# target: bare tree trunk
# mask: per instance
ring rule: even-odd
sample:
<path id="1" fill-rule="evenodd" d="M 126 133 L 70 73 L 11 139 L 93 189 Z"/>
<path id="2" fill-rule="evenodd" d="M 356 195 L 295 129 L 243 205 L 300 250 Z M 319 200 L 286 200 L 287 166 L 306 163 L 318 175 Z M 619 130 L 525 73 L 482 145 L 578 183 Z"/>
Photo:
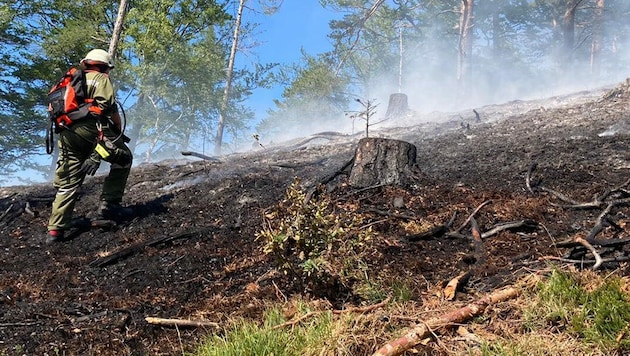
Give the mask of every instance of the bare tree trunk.
<path id="1" fill-rule="evenodd" d="M 471 73 L 472 39 L 472 29 L 474 22 L 474 0 L 462 0 L 459 34 L 458 53 L 457 77 L 460 87 L 460 94 L 466 99 L 470 93 L 471 78 L 470 80 Z"/>
<path id="2" fill-rule="evenodd" d="M 225 125 L 225 116 L 227 111 L 229 100 L 232 81 L 234 62 L 238 43 L 242 14 L 246 0 L 240 0 L 238 10 L 234 31 L 233 40 L 229 58 L 226 79 L 226 83 L 220 110 L 219 115 L 219 119 L 215 144 L 215 154 L 220 156 L 223 137 L 223 133 Z"/>
<path id="3" fill-rule="evenodd" d="M 115 56 L 120 38 L 127 9 L 128 5 L 128 0 L 120 0 L 117 16 L 109 46 L 108 53 L 113 57 Z"/>
<path id="4" fill-rule="evenodd" d="M 591 47 L 590 68 L 592 77 L 597 78 L 600 74 L 601 64 L 600 62 L 601 48 L 603 33 L 604 23 L 603 15 L 605 4 L 605 0 L 597 0 L 594 18 L 593 37 Z"/>
<path id="5" fill-rule="evenodd" d="M 576 10 L 578 6 L 583 0 L 566 0 L 566 7 L 562 22 L 563 42 L 564 63 L 569 65 L 572 61 L 573 53 L 573 49 L 575 41 L 575 22 Z M 566 66 L 565 68 L 570 68 L 570 66 Z"/>

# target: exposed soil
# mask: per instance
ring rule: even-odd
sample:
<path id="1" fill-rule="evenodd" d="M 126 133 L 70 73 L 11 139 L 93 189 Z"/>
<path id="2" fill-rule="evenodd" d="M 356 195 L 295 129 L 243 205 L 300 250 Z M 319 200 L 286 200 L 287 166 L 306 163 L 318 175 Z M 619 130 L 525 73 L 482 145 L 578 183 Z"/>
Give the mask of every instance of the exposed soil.
<path id="1" fill-rule="evenodd" d="M 254 236 L 263 227 L 263 212 L 277 204 L 296 176 L 307 189 L 339 170 L 351 159 L 360 135 L 332 135 L 326 133 L 252 152 L 222 157 L 220 161 L 187 160 L 141 165 L 133 170 L 124 202 L 135 209 L 136 217 L 113 228 L 79 231 L 68 241 L 45 245 L 45 228 L 54 192 L 50 184 L 0 189 L 0 355 L 170 355 L 192 350 L 201 337 L 217 330 L 210 328 L 176 328 L 152 325 L 145 321 L 146 316 L 213 321 L 222 324 L 236 317 L 258 319 L 266 305 L 299 295 L 309 298 L 327 298 L 335 309 L 363 303 L 363 299 L 344 290 L 314 291 L 278 273 Z M 374 242 L 377 252 L 367 264 L 376 281 L 406 276 L 415 281 L 415 297 L 472 267 L 478 267 L 469 287 L 469 293 L 484 293 L 513 282 L 524 271 L 544 267 L 543 256 L 566 256 L 568 249 L 554 247 L 555 242 L 588 235 L 605 206 L 592 209 L 569 209 L 556 195 L 540 190 L 529 191 L 526 184 L 528 168 L 536 161 L 531 184 L 551 188 L 578 202 L 588 202 L 608 189 L 622 187 L 618 194 L 628 194 L 627 180 L 630 176 L 630 94 L 627 85 L 535 101 L 521 101 L 477 108 L 478 119 L 473 111 L 411 116 L 372 130 L 372 135 L 403 140 L 416 144 L 421 174 L 408 187 L 377 187 L 359 191 L 346 184 L 347 175 L 341 174 L 328 184 L 327 196 L 355 214 L 364 214 L 378 236 Z M 480 267 L 469 238 L 436 236 L 413 242 L 407 238 L 454 219 L 451 230 L 456 230 L 477 207 L 488 201 L 474 216 L 483 232 L 496 224 L 524 220 L 537 222 L 534 228 L 504 230 L 482 241 L 486 259 Z M 630 212 L 627 204 L 611 209 L 608 223 L 596 238 L 630 238 Z M 74 217 L 92 217 L 103 176 L 87 179 Z M 625 263 L 606 263 L 602 267 L 627 272 Z M 374 340 L 361 346 L 365 354 L 379 346 Z M 622 247 L 613 253 L 624 258 L 628 251 Z M 470 236 L 470 225 L 460 231 Z"/>

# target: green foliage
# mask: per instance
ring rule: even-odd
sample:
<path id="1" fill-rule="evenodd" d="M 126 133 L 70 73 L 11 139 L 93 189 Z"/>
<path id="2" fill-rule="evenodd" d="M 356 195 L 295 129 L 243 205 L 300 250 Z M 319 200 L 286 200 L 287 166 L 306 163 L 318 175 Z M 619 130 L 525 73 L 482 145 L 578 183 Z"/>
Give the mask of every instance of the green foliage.
<path id="1" fill-rule="evenodd" d="M 232 24 L 227 3 L 219 3 L 213 0 L 138 0 L 130 3 L 116 57 L 116 68 L 111 75 L 127 115 L 127 134 L 133 139 L 131 144 L 145 150 L 145 157 L 170 148 L 183 149 L 196 140 L 205 137 L 211 140 L 225 81 L 225 69 L 232 29 Z M 93 47 L 108 49 L 118 10 L 118 1 L 94 0 L 55 0 L 47 1 L 27 0 L 0 3 L 0 58 L 3 64 L 0 68 L 0 132 L 4 132 L 0 140 L 0 177 L 6 177 L 8 173 L 29 167 L 44 170 L 49 166 L 47 161 L 40 168 L 32 163 L 37 154 L 44 156 L 43 138 L 46 125 L 45 96 L 52 83 L 72 65 L 78 65 L 79 60 Z M 253 117 L 253 113 L 243 103 L 254 88 L 268 84 L 267 72 L 272 65 L 260 64 L 255 66 L 255 72 L 245 69 L 235 69 L 225 129 L 236 138 Z M 252 34 L 244 31 L 243 36 Z"/>
<path id="2" fill-rule="evenodd" d="M 263 229 L 257 236 L 265 241 L 263 251 L 275 257 L 284 269 L 294 270 L 293 257 L 297 257 L 300 262 L 301 269 L 307 275 L 316 274 L 325 268 L 325 261 L 321 260 L 322 255 L 332 248 L 335 241 L 345 233 L 340 216 L 333 213 L 329 201 L 306 201 L 306 195 L 299 187 L 300 182 L 296 179 L 287 190 L 285 198 L 280 204 L 278 211 L 269 216 L 269 223 L 276 227 Z"/>
<path id="3" fill-rule="evenodd" d="M 193 354 L 199 356 L 216 356 L 267 355 L 271 356 L 294 355 L 303 355 L 321 347 L 334 336 L 332 332 L 333 321 L 331 313 L 322 313 L 315 317 L 310 319 L 299 325 L 289 328 L 272 328 L 284 322 L 281 311 L 277 309 L 271 309 L 265 313 L 264 322 L 260 325 L 250 321 L 242 321 L 232 326 L 223 336 L 213 335 Z"/>
<path id="4" fill-rule="evenodd" d="M 555 270 L 547 281 L 539 285 L 537 294 L 540 301 L 528 312 L 527 324 L 530 329 L 551 326 L 555 329 L 565 331 L 590 343 L 594 343 L 607 348 L 616 347 L 623 350 L 630 350 L 630 342 L 625 339 L 619 342 L 616 340 L 617 336 L 624 332 L 630 322 L 630 301 L 627 294 L 621 289 L 620 279 L 611 277 L 606 279 L 599 285 L 593 286 L 593 282 L 577 278 L 570 274 Z"/>
<path id="5" fill-rule="evenodd" d="M 361 216 L 335 210 L 331 201 L 324 197 L 319 200 L 306 199 L 306 195 L 300 187 L 300 182 L 296 179 L 287 190 L 285 198 L 272 210 L 265 214 L 266 222 L 265 227 L 257 233 L 257 237 L 263 244 L 263 251 L 272 257 L 284 272 L 302 280 L 308 288 L 325 293 L 330 292 L 337 288 L 352 289 L 356 293 L 371 300 L 383 298 L 384 294 L 380 289 L 378 298 L 368 275 L 367 253 L 370 249 L 371 229 L 359 229 L 362 224 Z"/>

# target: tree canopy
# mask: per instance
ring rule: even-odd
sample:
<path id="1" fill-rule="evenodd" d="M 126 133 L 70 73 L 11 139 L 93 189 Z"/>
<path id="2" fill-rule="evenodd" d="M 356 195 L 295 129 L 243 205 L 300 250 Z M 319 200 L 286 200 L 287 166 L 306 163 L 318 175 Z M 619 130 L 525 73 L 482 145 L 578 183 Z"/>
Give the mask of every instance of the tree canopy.
<path id="1" fill-rule="evenodd" d="M 623 0 L 501 0 L 482 1 L 368 0 L 320 0 L 320 4 L 340 15 L 330 22 L 328 37 L 334 48 L 326 53 L 303 53 L 300 63 L 285 63 L 281 68 L 272 63 L 259 63 L 226 71 L 232 50 L 245 51 L 244 41 L 234 42 L 234 34 L 255 39 L 255 25 L 246 21 L 234 32 L 237 5 L 245 5 L 244 19 L 254 9 L 271 17 L 282 1 L 130 0 L 116 54 L 116 70 L 111 74 L 127 118 L 127 132 L 139 161 L 161 159 L 171 151 L 194 149 L 207 150 L 224 139 L 214 134 L 225 125 L 227 145 L 236 148 L 254 124 L 263 141 L 295 128 L 296 135 L 318 130 L 349 131 L 350 122 L 345 114 L 360 102 L 385 102 L 391 93 L 405 92 L 414 111 L 447 110 L 543 95 L 554 95 L 561 91 L 616 82 L 627 76 L 630 36 L 630 3 Z M 43 138 L 47 124 L 45 101 L 47 92 L 53 82 L 92 48 L 108 48 L 118 11 L 116 2 L 101 0 L 1 0 L 0 9 L 0 163 L 3 178 L 25 169 L 47 170 L 48 164 L 44 155 Z M 247 104 L 254 90 L 272 83 L 281 87 L 283 92 L 261 121 Z M 461 91 L 462 22 L 464 5 L 471 11 L 467 78 L 470 92 Z M 229 81 L 229 96 L 223 95 Z"/>

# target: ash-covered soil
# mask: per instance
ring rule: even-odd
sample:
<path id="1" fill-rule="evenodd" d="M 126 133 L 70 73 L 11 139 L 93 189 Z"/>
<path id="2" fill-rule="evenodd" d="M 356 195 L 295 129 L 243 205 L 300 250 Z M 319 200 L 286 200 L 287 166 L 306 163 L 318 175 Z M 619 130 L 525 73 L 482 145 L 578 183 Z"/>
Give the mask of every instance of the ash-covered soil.
<path id="1" fill-rule="evenodd" d="M 311 187 L 341 169 L 351 159 L 360 136 L 324 133 L 248 153 L 232 154 L 217 161 L 187 160 L 140 165 L 133 170 L 124 202 L 136 210 L 136 217 L 111 229 L 97 228 L 78 231 L 69 241 L 45 245 L 45 228 L 54 192 L 50 184 L 0 189 L 0 355 L 170 355 L 192 350 L 197 342 L 208 333 L 221 332 L 212 327 L 176 328 L 148 324 L 146 317 L 206 320 L 224 325 L 238 317 L 257 319 L 268 305 L 299 294 L 307 298 L 327 298 L 336 309 L 362 303 L 361 299 L 342 291 L 315 292 L 276 272 L 276 265 L 264 254 L 255 236 L 263 227 L 264 212 L 277 204 L 296 177 L 304 187 Z M 376 187 L 359 191 L 346 184 L 347 175 L 339 174 L 328 186 L 328 196 L 366 218 L 378 236 L 368 270 L 375 279 L 414 277 L 417 300 L 426 291 L 472 267 L 477 267 L 468 293 L 483 293 L 512 282 L 524 271 L 544 267 L 548 256 L 567 257 L 568 249 L 554 247 L 554 243 L 590 234 L 605 206 L 588 209 L 573 209 L 548 189 L 563 194 L 577 203 L 590 202 L 611 188 L 619 199 L 627 198 L 630 167 L 630 93 L 626 84 L 616 87 L 533 101 L 518 101 L 452 113 L 434 113 L 387 121 L 371 130 L 371 136 L 405 140 L 417 146 L 417 163 L 421 173 L 408 187 Z M 483 260 L 481 266 L 470 238 L 470 225 L 461 230 L 463 237 L 437 235 L 410 242 L 409 237 L 452 221 L 451 232 L 458 228 L 480 206 L 474 217 L 482 232 L 504 222 L 535 221 L 535 227 L 507 229 L 483 239 Z M 630 238 L 628 203 L 613 206 L 597 239 Z M 90 218 L 95 210 L 103 176 L 87 179 L 74 216 Z M 609 263 L 602 266 L 626 273 L 626 263 Z M 619 259 L 628 253 L 623 245 L 610 253 Z M 527 188 L 528 171 L 534 162 L 538 164 L 529 177 L 533 192 Z M 362 345 L 365 352 L 376 350 L 378 343 Z"/>

